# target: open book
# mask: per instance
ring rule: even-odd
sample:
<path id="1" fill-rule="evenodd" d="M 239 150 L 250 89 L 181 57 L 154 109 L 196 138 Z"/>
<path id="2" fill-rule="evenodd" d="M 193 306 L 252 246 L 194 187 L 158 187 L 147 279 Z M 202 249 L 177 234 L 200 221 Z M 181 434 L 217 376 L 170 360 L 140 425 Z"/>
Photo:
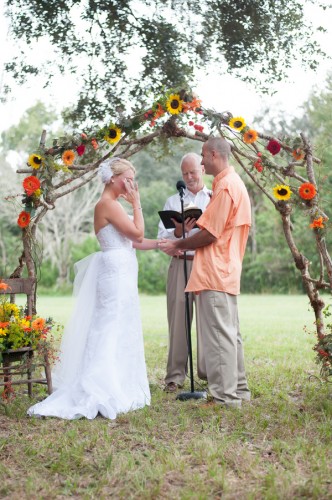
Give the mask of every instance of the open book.
<path id="1" fill-rule="evenodd" d="M 165 210 L 163 211 L 159 211 L 158 213 L 163 223 L 165 228 L 168 229 L 175 228 L 175 225 L 171 219 L 175 219 L 178 222 L 182 223 L 182 216 L 180 212 L 173 210 Z M 189 207 L 184 208 L 184 219 L 191 218 L 195 218 L 196 220 L 200 217 L 202 213 L 201 209 L 192 205 L 187 206 Z"/>

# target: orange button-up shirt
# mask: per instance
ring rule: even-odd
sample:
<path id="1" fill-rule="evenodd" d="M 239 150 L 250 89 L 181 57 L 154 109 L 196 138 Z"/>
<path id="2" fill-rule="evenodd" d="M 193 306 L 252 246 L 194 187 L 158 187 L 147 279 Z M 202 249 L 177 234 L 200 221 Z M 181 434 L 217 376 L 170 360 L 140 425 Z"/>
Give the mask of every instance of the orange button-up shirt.
<path id="1" fill-rule="evenodd" d="M 214 290 L 236 295 L 240 293 L 240 280 L 242 268 L 242 263 L 251 223 L 251 209 L 249 196 L 246 188 L 242 180 L 233 167 L 229 167 L 216 176 L 213 182 L 212 189 L 213 193 L 210 202 L 205 211 L 198 220 L 197 224 L 201 229 L 205 229 L 217 238 L 213 243 L 196 249 L 193 266 L 187 286 L 185 291 L 196 292 L 207 290 Z"/>

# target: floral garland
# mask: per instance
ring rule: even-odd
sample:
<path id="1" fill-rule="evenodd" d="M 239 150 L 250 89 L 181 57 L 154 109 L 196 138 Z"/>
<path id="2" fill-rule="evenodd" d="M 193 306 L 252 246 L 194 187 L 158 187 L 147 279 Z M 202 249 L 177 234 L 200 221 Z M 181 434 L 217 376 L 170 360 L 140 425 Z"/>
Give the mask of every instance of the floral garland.
<path id="1" fill-rule="evenodd" d="M 306 211 L 310 219 L 308 226 L 319 235 L 323 236 L 328 227 L 328 218 L 319 207 L 319 189 L 313 182 L 299 181 L 293 185 L 285 183 L 284 177 L 291 177 L 288 172 L 298 166 L 303 167 L 307 159 L 301 138 L 281 140 L 260 133 L 248 125 L 242 116 L 233 116 L 229 113 L 220 114 L 203 108 L 200 99 L 191 92 L 171 90 L 155 100 L 152 106 L 130 118 L 122 118 L 112 121 L 108 125 L 93 131 L 55 140 L 52 148 L 46 151 L 38 150 L 29 156 L 28 164 L 34 171 L 36 175 L 30 175 L 23 180 L 24 194 L 22 200 L 25 209 L 19 214 L 17 222 L 22 229 L 28 227 L 50 186 L 54 175 L 60 172 L 72 175 L 72 168 L 77 158 L 89 153 L 90 157 L 99 153 L 101 149 L 116 145 L 125 137 L 147 127 L 151 128 L 164 123 L 171 117 L 175 117 L 182 125 L 193 129 L 195 135 L 203 133 L 205 124 L 210 131 L 216 129 L 223 135 L 241 147 L 241 152 L 249 164 L 251 174 L 260 185 L 266 185 L 268 181 L 276 184 L 271 189 L 271 195 L 276 199 L 278 204 L 293 204 Z M 324 367 L 328 365 L 329 375 L 332 375 L 332 347 L 330 343 L 327 349 L 316 348 Z M 278 155 L 285 164 L 281 167 L 275 164 L 275 159 Z"/>

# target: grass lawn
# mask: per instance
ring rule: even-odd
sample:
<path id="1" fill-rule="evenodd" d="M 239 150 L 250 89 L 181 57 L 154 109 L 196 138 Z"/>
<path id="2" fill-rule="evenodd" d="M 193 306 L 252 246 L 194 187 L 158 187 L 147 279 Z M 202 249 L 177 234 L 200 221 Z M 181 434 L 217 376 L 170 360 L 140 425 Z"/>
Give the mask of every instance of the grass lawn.
<path id="1" fill-rule="evenodd" d="M 247 372 L 253 399 L 240 410 L 225 409 L 199 401 L 180 401 L 162 391 L 167 351 L 167 331 L 165 297 L 140 296 L 147 363 L 152 396 L 151 407 L 120 416 L 114 422 L 99 417 L 94 420 L 64 421 L 53 419 L 32 419 L 25 416 L 26 410 L 31 403 L 26 394 L 18 394 L 14 402 L 0 406 L 0 498 L 108 498 L 171 499 L 255 499 L 332 498 L 332 467 L 331 436 L 332 396 L 331 386 L 321 383 L 312 348 L 316 338 L 303 330 L 305 326 L 312 330 L 314 318 L 305 296 L 239 296 L 240 323 L 244 341 Z M 73 303 L 70 297 L 48 297 L 39 297 L 38 312 L 42 315 L 51 315 L 61 323 L 66 323 Z M 44 396 L 44 388 L 36 388 L 34 401 Z M 201 389 L 197 379 L 195 389 Z M 190 390 L 189 379 L 185 389 Z"/>

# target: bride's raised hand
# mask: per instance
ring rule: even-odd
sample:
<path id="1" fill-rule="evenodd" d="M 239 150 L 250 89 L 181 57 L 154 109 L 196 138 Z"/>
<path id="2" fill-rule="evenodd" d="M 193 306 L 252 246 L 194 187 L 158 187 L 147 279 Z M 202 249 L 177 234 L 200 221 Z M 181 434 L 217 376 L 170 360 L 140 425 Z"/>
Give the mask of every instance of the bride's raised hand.
<path id="1" fill-rule="evenodd" d="M 124 183 L 125 193 L 121 195 L 122 197 L 134 207 L 135 206 L 140 206 L 140 196 L 138 188 L 138 184 L 131 179 L 125 178 Z"/>

